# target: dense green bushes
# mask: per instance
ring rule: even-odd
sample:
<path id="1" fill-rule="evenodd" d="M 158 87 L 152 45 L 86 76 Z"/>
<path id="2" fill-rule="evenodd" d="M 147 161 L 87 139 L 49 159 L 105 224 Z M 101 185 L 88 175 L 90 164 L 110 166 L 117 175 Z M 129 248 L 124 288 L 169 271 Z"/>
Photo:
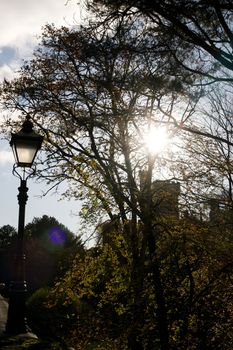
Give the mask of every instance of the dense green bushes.
<path id="1" fill-rule="evenodd" d="M 122 350 L 131 349 L 129 342 L 134 335 L 139 345 L 138 350 L 160 349 L 159 341 L 156 292 L 150 269 L 149 257 L 145 257 L 142 294 L 136 298 L 132 284 L 138 281 L 132 279 L 132 259 L 128 251 L 124 251 L 124 244 L 119 244 L 121 234 L 115 232 L 109 241 L 101 246 L 92 255 L 92 249 L 83 257 L 77 257 L 68 272 L 56 282 L 53 288 L 39 290 L 29 300 L 30 321 L 42 338 L 51 336 L 55 339 L 61 339 L 65 342 L 70 342 L 77 350 L 101 349 Z M 233 314 L 230 292 L 232 288 L 229 269 L 232 264 L 231 255 L 233 248 L 227 237 L 222 234 L 221 241 L 217 244 L 217 237 L 209 231 L 208 226 L 181 222 L 163 234 L 157 242 L 157 252 L 159 259 L 159 266 L 162 278 L 162 285 L 165 298 L 170 343 L 173 349 L 187 349 L 191 350 L 204 349 L 231 349 Z"/>

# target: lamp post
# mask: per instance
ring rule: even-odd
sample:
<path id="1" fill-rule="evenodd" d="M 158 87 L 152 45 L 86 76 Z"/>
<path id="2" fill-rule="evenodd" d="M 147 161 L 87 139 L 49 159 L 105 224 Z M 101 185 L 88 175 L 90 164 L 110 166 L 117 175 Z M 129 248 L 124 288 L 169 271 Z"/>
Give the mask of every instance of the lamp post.
<path id="1" fill-rule="evenodd" d="M 28 115 L 26 119 L 23 123 L 22 128 L 18 133 L 12 133 L 10 142 L 14 155 L 16 164 L 14 165 L 13 174 L 20 178 L 20 184 L 18 196 L 19 210 L 18 225 L 17 246 L 16 257 L 13 280 L 10 284 L 9 293 L 9 301 L 8 314 L 6 326 L 6 334 L 14 335 L 27 333 L 30 331 L 27 323 L 26 312 L 26 308 L 25 304 L 26 300 L 27 286 L 25 272 L 25 262 L 24 239 L 25 209 L 28 196 L 27 179 L 34 174 L 35 171 L 31 168 L 37 153 L 41 146 L 43 141 L 43 137 L 33 131 L 33 125 Z M 23 168 L 23 176 L 15 169 L 19 167 Z"/>

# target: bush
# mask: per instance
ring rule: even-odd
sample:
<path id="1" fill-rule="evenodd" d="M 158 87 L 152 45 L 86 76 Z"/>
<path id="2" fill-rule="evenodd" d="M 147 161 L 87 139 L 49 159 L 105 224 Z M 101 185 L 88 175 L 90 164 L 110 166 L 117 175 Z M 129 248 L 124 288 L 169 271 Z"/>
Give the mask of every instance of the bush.
<path id="1" fill-rule="evenodd" d="M 74 320 L 71 320 L 72 316 L 75 317 L 75 307 L 72 305 L 68 305 L 64 303 L 64 299 L 62 295 L 61 295 L 59 303 L 53 304 L 53 294 L 51 293 L 49 288 L 41 288 L 34 293 L 28 300 L 27 304 L 28 314 L 28 318 L 30 325 L 32 329 L 38 336 L 42 338 L 63 341 L 68 335 L 70 331 L 71 321 L 73 324 Z"/>

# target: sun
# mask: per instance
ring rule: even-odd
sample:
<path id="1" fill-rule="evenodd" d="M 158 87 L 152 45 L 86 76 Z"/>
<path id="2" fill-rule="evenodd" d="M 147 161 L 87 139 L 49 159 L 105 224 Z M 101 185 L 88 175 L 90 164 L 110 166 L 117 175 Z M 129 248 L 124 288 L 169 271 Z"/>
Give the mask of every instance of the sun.
<path id="1" fill-rule="evenodd" d="M 147 148 L 150 153 L 152 153 L 156 154 L 161 152 L 166 149 L 169 143 L 169 136 L 166 128 L 164 127 L 153 127 L 155 128 L 151 128 L 149 132 L 144 136 L 144 141 Z"/>

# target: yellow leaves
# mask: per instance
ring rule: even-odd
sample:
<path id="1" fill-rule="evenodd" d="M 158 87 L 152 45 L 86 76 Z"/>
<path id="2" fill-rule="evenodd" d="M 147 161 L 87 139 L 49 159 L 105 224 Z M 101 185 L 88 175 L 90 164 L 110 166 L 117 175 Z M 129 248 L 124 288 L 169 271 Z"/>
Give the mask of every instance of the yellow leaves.
<path id="1" fill-rule="evenodd" d="M 116 305 L 115 308 L 116 311 L 119 316 L 124 314 L 127 310 L 127 308 L 122 304 L 120 303 Z"/>
<path id="2" fill-rule="evenodd" d="M 95 159 L 91 159 L 88 161 L 88 165 L 93 169 L 97 169 L 98 168 L 98 164 L 96 160 Z"/>
<path id="3" fill-rule="evenodd" d="M 175 321 L 174 321 L 171 327 L 171 337 L 174 342 L 177 341 L 177 340 L 179 336 L 183 321 L 182 323 L 182 320 L 177 320 Z"/>
<path id="4" fill-rule="evenodd" d="M 123 303 L 119 303 L 118 296 L 127 293 L 129 282 L 128 270 L 123 266 L 119 262 L 117 254 L 109 244 L 104 244 L 101 253 L 97 256 L 86 255 L 84 259 L 76 259 L 72 269 L 65 275 L 64 279 L 54 285 L 54 293 L 60 295 L 65 293 L 64 306 L 75 300 L 78 308 L 78 302 L 84 299 L 87 300 L 96 300 L 97 311 L 98 309 L 101 313 L 101 310 L 110 304 L 118 315 L 122 315 L 126 312 L 126 308 Z"/>

